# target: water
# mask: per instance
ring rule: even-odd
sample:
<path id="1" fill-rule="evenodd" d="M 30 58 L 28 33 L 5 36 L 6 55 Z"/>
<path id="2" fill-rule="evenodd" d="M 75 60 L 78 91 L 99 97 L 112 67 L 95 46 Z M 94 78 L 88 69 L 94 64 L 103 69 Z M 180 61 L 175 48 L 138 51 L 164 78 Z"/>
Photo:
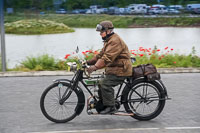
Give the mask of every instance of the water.
<path id="1" fill-rule="evenodd" d="M 79 46 L 80 51 L 88 50 L 90 48 L 97 49 L 101 49 L 103 45 L 101 38 L 98 32 L 96 32 L 94 28 L 79 28 L 73 33 L 60 34 L 40 35 L 14 35 L 6 34 L 6 56 L 8 64 L 8 68 L 12 68 L 23 60 L 28 56 L 35 56 L 45 54 L 53 55 L 54 57 L 59 59 L 63 59 L 66 54 L 71 53 L 76 50 L 76 46 Z M 126 27 L 121 29 L 115 29 L 115 32 L 119 34 L 126 43 L 130 49 L 138 49 L 139 47 L 152 48 L 156 45 L 158 48 L 163 49 L 168 46 L 169 48 L 173 48 L 175 52 L 182 54 L 187 54 L 191 53 L 192 46 L 195 46 L 198 55 L 200 55 L 200 28 L 131 28 L 127 29 Z"/>

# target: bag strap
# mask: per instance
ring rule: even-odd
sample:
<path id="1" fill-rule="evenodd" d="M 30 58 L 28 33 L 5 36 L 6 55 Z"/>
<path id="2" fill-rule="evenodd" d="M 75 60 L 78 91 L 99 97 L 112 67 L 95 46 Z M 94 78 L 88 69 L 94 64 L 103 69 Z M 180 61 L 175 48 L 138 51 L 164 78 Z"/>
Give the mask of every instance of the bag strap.
<path id="1" fill-rule="evenodd" d="M 145 70 L 145 66 L 144 65 L 139 65 L 141 66 L 141 70 L 142 70 L 144 76 Z"/>

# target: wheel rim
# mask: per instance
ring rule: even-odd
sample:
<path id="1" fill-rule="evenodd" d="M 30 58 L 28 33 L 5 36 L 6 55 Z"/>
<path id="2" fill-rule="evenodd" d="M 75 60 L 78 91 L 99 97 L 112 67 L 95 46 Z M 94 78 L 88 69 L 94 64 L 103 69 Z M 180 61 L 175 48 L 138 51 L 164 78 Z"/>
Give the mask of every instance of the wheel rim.
<path id="1" fill-rule="evenodd" d="M 158 109 L 160 105 L 160 101 L 158 100 L 160 97 L 160 93 L 157 88 L 153 85 L 148 83 L 142 83 L 138 85 L 131 89 L 130 94 L 129 92 L 128 98 L 131 102 L 128 103 L 130 108 L 133 113 L 137 115 L 142 117 L 146 117 L 150 116 L 155 113 Z M 143 98 L 140 97 L 142 96 Z"/>
<path id="2" fill-rule="evenodd" d="M 76 114 L 75 110 L 77 106 L 78 102 L 78 98 L 75 92 L 70 90 L 70 88 L 66 86 L 59 87 L 57 86 L 49 90 L 44 99 L 44 108 L 46 112 L 47 115 L 53 119 L 57 121 L 65 121 L 65 120 L 73 118 Z M 60 104 L 60 100 L 63 96 L 64 94 L 66 95 L 70 93 L 71 91 L 71 94 L 69 98 L 62 104 Z"/>

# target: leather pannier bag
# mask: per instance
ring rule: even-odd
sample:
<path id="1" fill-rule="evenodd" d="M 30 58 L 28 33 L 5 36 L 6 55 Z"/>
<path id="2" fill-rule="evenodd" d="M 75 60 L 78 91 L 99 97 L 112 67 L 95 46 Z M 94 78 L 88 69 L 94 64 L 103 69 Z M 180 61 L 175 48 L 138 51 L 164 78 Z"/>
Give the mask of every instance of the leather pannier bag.
<path id="1" fill-rule="evenodd" d="M 141 64 L 143 65 L 139 65 L 135 67 L 133 67 L 133 72 L 132 76 L 135 80 L 135 78 L 143 77 L 147 78 L 148 82 L 149 81 L 159 80 L 160 78 L 160 73 L 158 73 L 156 67 L 152 64 Z"/>

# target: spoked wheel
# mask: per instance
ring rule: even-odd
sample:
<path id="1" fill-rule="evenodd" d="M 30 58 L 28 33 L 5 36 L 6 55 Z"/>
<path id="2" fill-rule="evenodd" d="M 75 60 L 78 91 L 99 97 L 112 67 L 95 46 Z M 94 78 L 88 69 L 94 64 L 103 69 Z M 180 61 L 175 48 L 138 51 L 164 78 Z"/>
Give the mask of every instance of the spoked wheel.
<path id="1" fill-rule="evenodd" d="M 158 116 L 162 111 L 164 107 L 165 103 L 165 96 L 163 92 L 162 87 L 156 82 L 148 82 L 144 80 L 140 80 L 134 84 L 131 88 L 126 88 L 125 99 L 127 101 L 124 105 L 126 111 L 130 113 L 134 113 L 134 117 L 133 115 L 132 117 L 139 120 L 149 120 L 154 118 Z"/>
<path id="2" fill-rule="evenodd" d="M 78 96 L 76 91 L 72 91 L 69 84 L 67 83 L 54 83 L 45 90 L 42 95 L 40 100 L 40 104 L 41 110 L 45 117 L 51 121 L 58 123 L 62 123 L 67 122 L 71 120 L 76 117 L 77 113 L 76 114 L 76 110 L 78 106 Z M 62 100 L 65 96 L 66 98 L 63 102 Z"/>

